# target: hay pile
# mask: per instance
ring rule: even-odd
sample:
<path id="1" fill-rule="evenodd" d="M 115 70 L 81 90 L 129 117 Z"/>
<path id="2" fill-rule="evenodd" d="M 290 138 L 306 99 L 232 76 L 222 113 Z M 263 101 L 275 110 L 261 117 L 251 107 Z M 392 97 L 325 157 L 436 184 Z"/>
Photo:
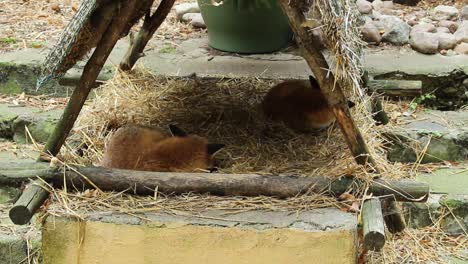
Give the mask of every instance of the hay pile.
<path id="1" fill-rule="evenodd" d="M 448 263 L 461 263 L 468 260 L 468 238 L 466 235 L 452 236 L 448 235 L 436 225 L 420 229 L 413 229 L 407 228 L 402 233 L 394 235 L 389 235 L 381 252 L 369 252 L 366 257 L 367 263 L 439 263 L 443 264 Z M 450 258 L 457 258 L 457 262 Z"/>
<path id="2" fill-rule="evenodd" d="M 357 165 L 352 157 L 340 130 L 335 126 L 317 135 L 295 133 L 283 125 L 271 122 L 262 115 L 260 103 L 265 93 L 273 84 L 268 81 L 253 79 L 242 80 L 230 79 L 222 80 L 218 82 L 206 81 L 201 82 L 196 79 L 172 80 L 155 76 L 142 68 L 129 74 L 118 74 L 96 93 L 94 100 L 84 108 L 80 117 L 75 125 L 73 133 L 62 152 L 64 162 L 82 164 L 99 164 L 105 143 L 116 129 L 127 124 L 147 125 L 160 128 L 167 131 L 168 124 L 177 124 L 188 132 L 207 137 L 211 142 L 224 143 L 227 147 L 217 155 L 220 171 L 226 173 L 293 174 L 308 176 L 318 175 L 333 177 L 356 173 L 365 178 L 373 176 L 367 174 Z M 364 104 L 358 102 L 353 114 L 374 156 L 381 166 L 385 177 L 398 178 L 402 173 L 399 167 L 389 163 L 385 157 L 384 140 L 365 111 Z M 79 149 L 83 147 L 83 143 L 87 146 L 82 157 L 77 155 Z"/>

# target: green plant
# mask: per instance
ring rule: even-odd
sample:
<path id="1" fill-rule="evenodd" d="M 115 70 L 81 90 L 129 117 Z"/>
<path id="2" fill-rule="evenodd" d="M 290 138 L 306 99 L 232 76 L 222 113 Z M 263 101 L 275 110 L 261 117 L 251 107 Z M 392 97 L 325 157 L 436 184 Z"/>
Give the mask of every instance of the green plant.
<path id="1" fill-rule="evenodd" d="M 412 100 L 409 106 L 409 109 L 412 111 L 416 110 L 417 106 L 421 104 L 428 100 L 432 100 L 436 98 L 435 94 L 429 93 L 428 94 L 424 94 Z"/>
<path id="2" fill-rule="evenodd" d="M 174 46 L 166 46 L 162 48 L 159 51 L 159 53 L 175 53 L 176 51 L 176 47 Z"/>
<path id="3" fill-rule="evenodd" d="M 33 48 L 40 48 L 44 46 L 45 44 L 41 42 L 36 42 L 34 41 L 30 43 L 30 46 Z"/>
<path id="4" fill-rule="evenodd" d="M 419 135 L 424 136 L 431 136 L 435 138 L 440 138 L 444 135 L 440 132 L 430 131 L 428 131 L 424 129 L 418 129 L 417 132 Z"/>
<path id="5" fill-rule="evenodd" d="M 17 42 L 16 38 L 12 37 L 8 37 L 4 38 L 0 38 L 0 43 L 5 44 L 16 44 Z"/>

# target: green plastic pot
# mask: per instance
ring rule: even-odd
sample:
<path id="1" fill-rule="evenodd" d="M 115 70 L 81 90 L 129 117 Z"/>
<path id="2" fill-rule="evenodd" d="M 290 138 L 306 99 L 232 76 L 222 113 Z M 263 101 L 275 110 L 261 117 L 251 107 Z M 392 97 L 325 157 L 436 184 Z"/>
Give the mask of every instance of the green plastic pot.
<path id="1" fill-rule="evenodd" d="M 208 30 L 209 45 L 216 49 L 229 52 L 242 53 L 266 53 L 280 50 L 288 44 L 292 37 L 292 31 L 288 23 L 287 18 L 282 11 L 277 0 L 224 0 L 223 4 L 216 6 L 212 5 L 210 0 L 198 0 L 200 10 Z"/>

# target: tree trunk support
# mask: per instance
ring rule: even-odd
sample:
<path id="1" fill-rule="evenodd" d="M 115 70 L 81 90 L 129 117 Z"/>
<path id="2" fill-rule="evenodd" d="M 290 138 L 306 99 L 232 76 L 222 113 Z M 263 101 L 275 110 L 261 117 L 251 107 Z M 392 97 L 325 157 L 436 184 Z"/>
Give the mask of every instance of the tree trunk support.
<path id="1" fill-rule="evenodd" d="M 383 212 L 384 220 L 388 230 L 392 233 L 397 233 L 401 232 L 405 229 L 406 225 L 404 218 L 402 215 L 400 208 L 397 203 L 394 199 L 381 199 L 381 203 Z"/>
<path id="2" fill-rule="evenodd" d="M 366 186 L 373 195 L 399 201 L 423 202 L 427 200 L 429 189 L 428 184 L 409 180 L 385 181 L 377 179 L 369 183 L 352 177 L 342 177 L 334 179 L 323 176 L 310 177 L 248 174 L 196 173 L 157 172 L 114 169 L 99 167 L 84 167 L 78 166 L 69 168 L 65 170 L 60 167 L 51 167 L 45 162 L 18 162 L 18 164 L 9 162 L 0 164 L 0 185 L 16 187 L 29 180 L 40 176 L 44 181 L 52 183 L 57 188 L 63 186 L 64 174 L 66 178 L 68 186 L 74 186 L 79 190 L 93 187 L 80 175 L 84 175 L 101 190 L 118 191 L 127 191 L 143 195 L 153 195 L 156 188 L 161 192 L 167 194 L 179 194 L 192 192 L 199 193 L 210 193 L 214 195 L 230 195 L 253 196 L 265 195 L 285 198 L 306 192 L 321 193 L 336 197 L 347 191 L 357 192 Z"/>
<path id="3" fill-rule="evenodd" d="M 114 12 L 102 18 L 108 20 L 108 27 L 102 27 L 104 32 L 101 39 L 91 57 L 86 64 L 81 77 L 79 83 L 73 92 L 61 117 L 54 129 L 45 146 L 44 153 L 54 156 L 59 152 L 74 124 L 95 82 L 100 71 L 116 43 L 120 38 L 126 25 L 129 21 L 139 2 L 138 0 L 134 0 L 123 3 L 114 2 L 112 6 L 118 12 Z M 15 205 L 10 211 L 10 216 L 13 216 L 12 220 L 18 223 L 27 223 L 34 214 L 37 211 L 48 196 L 49 192 L 42 188 L 36 188 L 38 183 L 28 185 Z M 38 161 L 45 161 L 45 156 L 41 155 Z"/>
<path id="4" fill-rule="evenodd" d="M 27 185 L 23 193 L 10 210 L 9 212 L 9 216 L 11 220 L 14 224 L 21 225 L 27 224 L 30 220 L 34 214 L 42 205 L 48 197 L 49 193 L 48 189 L 45 185 L 42 180 L 37 180 Z"/>
<path id="5" fill-rule="evenodd" d="M 381 204 L 378 198 L 372 198 L 365 200 L 362 209 L 363 234 L 363 241 L 364 249 L 368 250 L 377 251 L 381 250 L 385 243 L 385 230 L 381 207 Z"/>
<path id="6" fill-rule="evenodd" d="M 307 31 L 302 25 L 306 22 L 306 18 L 300 8 L 296 6 L 298 1 L 280 0 L 280 4 L 283 11 L 289 18 L 289 22 L 295 34 L 295 38 L 299 46 L 302 50 L 304 59 L 305 59 L 314 75 L 320 85 L 322 91 L 333 111 L 343 133 L 347 143 L 355 159 L 358 164 L 363 164 L 370 163 L 377 171 L 377 165 L 375 161 L 370 155 L 366 144 L 358 128 L 355 124 L 352 118 L 347 104 L 347 100 L 339 84 L 335 82 L 335 79 L 325 58 Z"/>
<path id="7" fill-rule="evenodd" d="M 131 70 L 135 64 L 138 59 L 143 56 L 143 52 L 145 47 L 156 31 L 165 19 L 170 11 L 175 1 L 176 0 L 162 0 L 154 14 L 150 16 L 148 15 L 145 17 L 143 25 L 135 39 L 131 41 L 131 44 L 126 53 L 119 66 L 121 70 L 126 71 Z"/>

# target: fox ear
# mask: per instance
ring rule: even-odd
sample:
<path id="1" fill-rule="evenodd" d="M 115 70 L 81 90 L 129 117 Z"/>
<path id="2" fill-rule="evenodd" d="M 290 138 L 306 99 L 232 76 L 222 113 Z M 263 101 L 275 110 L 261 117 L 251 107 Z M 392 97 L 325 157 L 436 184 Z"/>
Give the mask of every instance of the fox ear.
<path id="1" fill-rule="evenodd" d="M 311 85 L 312 89 L 320 89 L 320 87 L 318 81 L 311 75 L 309 75 L 309 81 Z"/>
<path id="2" fill-rule="evenodd" d="M 225 147 L 225 144 L 212 143 L 208 143 L 210 144 L 207 144 L 207 153 L 211 156 L 215 154 L 215 153 L 219 151 L 224 147 Z"/>
<path id="3" fill-rule="evenodd" d="M 181 137 L 185 137 L 189 135 L 182 129 L 176 126 L 177 125 L 170 124 L 169 127 L 170 131 L 172 135 L 172 136 Z"/>
<path id="4" fill-rule="evenodd" d="M 347 102 L 349 108 L 351 108 L 355 106 L 355 103 L 349 100 Z"/>

